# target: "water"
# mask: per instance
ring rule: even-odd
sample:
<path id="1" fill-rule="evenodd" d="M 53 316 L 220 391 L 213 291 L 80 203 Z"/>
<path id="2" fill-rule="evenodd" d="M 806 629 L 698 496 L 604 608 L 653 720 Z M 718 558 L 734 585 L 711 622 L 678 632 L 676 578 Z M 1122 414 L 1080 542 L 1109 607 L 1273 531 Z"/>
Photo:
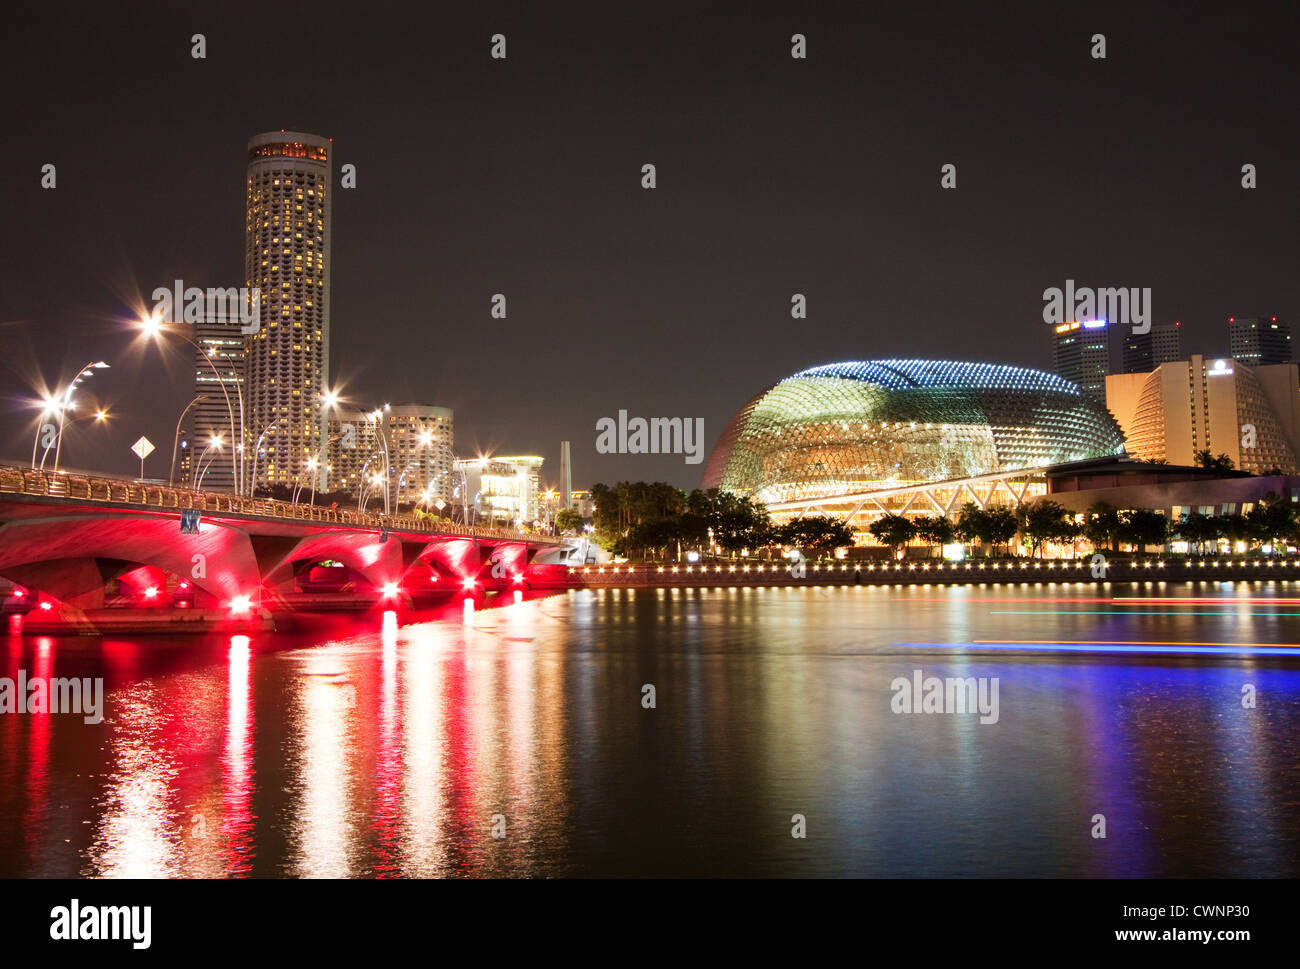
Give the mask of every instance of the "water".
<path id="1" fill-rule="evenodd" d="M 972 642 L 1019 640 L 1300 644 L 1300 587 L 1282 583 L 1150 585 L 1095 585 L 573 592 L 400 628 L 371 615 L 316 634 L 109 640 L 10 636 L 0 647 L 0 676 L 104 676 L 107 720 L 98 726 L 71 715 L 0 715 L 0 875 L 8 876 L 1209 876 L 1300 876 L 1300 648 L 1291 656 L 1047 654 Z M 976 714 L 894 714 L 890 683 L 919 669 L 926 675 L 999 678 L 998 722 L 981 724 Z M 1093 838 L 1094 815 L 1105 815 L 1106 839 Z M 794 815 L 803 815 L 807 838 L 791 837 Z M 1113 601 L 1112 597 L 1175 597 L 1171 602 Z M 643 707 L 644 685 L 655 687 L 655 708 Z M 1255 690 L 1255 709 L 1241 705 L 1246 685 Z"/>

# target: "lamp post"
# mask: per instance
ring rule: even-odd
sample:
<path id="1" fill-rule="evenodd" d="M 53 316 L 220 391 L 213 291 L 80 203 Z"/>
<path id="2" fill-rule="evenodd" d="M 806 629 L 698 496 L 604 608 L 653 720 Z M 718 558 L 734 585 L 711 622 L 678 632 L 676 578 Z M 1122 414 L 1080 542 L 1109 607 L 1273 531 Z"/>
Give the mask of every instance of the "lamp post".
<path id="1" fill-rule="evenodd" d="M 67 424 L 74 424 L 79 421 L 92 420 L 97 423 L 101 423 L 107 420 L 110 416 L 103 409 L 99 409 L 95 413 L 71 418 L 66 421 Z M 47 447 L 42 458 L 42 468 L 44 464 L 45 457 L 48 453 L 49 448 Z"/>
<path id="2" fill-rule="evenodd" d="M 36 453 L 44 424 L 44 419 L 49 415 L 58 411 L 60 407 L 57 397 L 47 397 L 43 402 L 43 406 L 40 414 L 37 419 L 36 432 L 34 438 L 31 464 L 31 468 L 36 470 Z M 49 446 L 44 450 L 48 452 Z M 43 455 L 42 464 L 44 460 Z"/>
<path id="3" fill-rule="evenodd" d="M 178 419 L 174 436 L 174 442 L 173 451 L 169 473 L 169 486 L 174 486 L 174 480 L 175 466 L 178 448 L 179 438 L 179 432 L 186 413 L 196 404 L 209 398 L 204 394 L 200 394 L 195 397 L 182 411 Z"/>
<path id="4" fill-rule="evenodd" d="M 239 422 L 236 426 L 234 409 L 226 387 L 226 382 L 212 360 L 210 352 L 197 342 L 180 332 L 165 328 L 165 323 L 154 314 L 138 321 L 137 325 L 149 338 L 157 340 L 165 333 L 173 334 L 194 348 L 207 364 L 215 377 L 227 406 L 228 416 L 232 432 L 231 466 L 234 488 L 237 495 L 243 495 L 242 467 L 244 408 L 241 385 L 238 376 L 234 378 L 239 408 Z"/>
<path id="5" fill-rule="evenodd" d="M 257 458 L 260 452 L 262 440 L 272 428 L 284 423 L 285 418 L 278 418 L 264 427 L 257 438 L 252 453 L 253 472 L 251 476 L 246 476 L 246 497 L 252 497 L 255 489 L 256 469 Z M 249 458 L 247 454 L 242 456 L 245 463 Z"/>
<path id="6" fill-rule="evenodd" d="M 206 474 L 212 463 L 216 459 L 216 455 L 209 459 L 207 468 L 202 466 L 203 457 L 214 448 L 219 452 L 223 449 L 223 441 L 219 434 L 214 436 L 196 461 L 192 484 L 192 489 L 197 490 L 204 474 Z"/>
<path id="7" fill-rule="evenodd" d="M 67 411 L 70 405 L 73 391 L 83 378 L 92 377 L 95 370 L 110 368 L 107 363 L 101 360 L 100 361 L 88 363 L 80 369 L 79 376 L 70 382 L 63 396 L 55 449 L 54 471 L 58 472 L 61 448 L 61 440 Z"/>
<path id="8" fill-rule="evenodd" d="M 390 515 L 390 482 L 391 470 L 386 431 L 383 421 L 384 408 L 376 408 L 373 412 L 369 412 L 365 416 L 368 423 L 372 421 L 375 423 L 378 437 L 382 446 L 382 450 L 384 461 L 383 482 L 384 490 L 384 515 Z"/>

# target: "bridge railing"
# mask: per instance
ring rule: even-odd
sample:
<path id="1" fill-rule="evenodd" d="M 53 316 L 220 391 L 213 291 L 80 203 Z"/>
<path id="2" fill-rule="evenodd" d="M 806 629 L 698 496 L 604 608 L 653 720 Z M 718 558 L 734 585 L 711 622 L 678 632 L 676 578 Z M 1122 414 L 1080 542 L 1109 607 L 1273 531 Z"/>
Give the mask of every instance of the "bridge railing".
<path id="1" fill-rule="evenodd" d="M 561 539 L 506 529 L 460 525 L 444 521 L 406 515 L 386 516 L 357 511 L 330 509 L 266 498 L 251 498 L 80 474 L 0 466 L 0 492 L 177 510 L 188 509 L 210 512 L 371 528 L 387 527 L 391 531 L 559 544 Z"/>

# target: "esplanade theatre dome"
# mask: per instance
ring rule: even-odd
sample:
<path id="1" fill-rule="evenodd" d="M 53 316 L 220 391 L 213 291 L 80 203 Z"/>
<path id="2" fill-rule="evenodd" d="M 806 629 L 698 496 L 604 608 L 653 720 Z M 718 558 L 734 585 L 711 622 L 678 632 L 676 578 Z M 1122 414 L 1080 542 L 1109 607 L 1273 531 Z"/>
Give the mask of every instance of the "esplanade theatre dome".
<path id="1" fill-rule="evenodd" d="M 726 426 L 706 465 L 703 485 L 743 493 L 769 504 L 961 478 L 1120 454 L 1124 440 L 1118 424 L 1105 409 L 1082 396 L 1078 386 L 1053 374 L 1010 366 L 935 360 L 880 360 L 836 363 L 805 370 L 783 380 L 751 399 Z"/>

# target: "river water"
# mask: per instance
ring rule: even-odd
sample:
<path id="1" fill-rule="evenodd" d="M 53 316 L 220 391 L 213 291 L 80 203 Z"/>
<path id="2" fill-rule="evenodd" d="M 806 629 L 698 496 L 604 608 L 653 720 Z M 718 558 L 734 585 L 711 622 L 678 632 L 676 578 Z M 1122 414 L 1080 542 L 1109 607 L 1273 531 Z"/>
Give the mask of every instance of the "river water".
<path id="1" fill-rule="evenodd" d="M 104 722 L 71 713 L 0 715 L 0 876 L 1193 876 L 1300 876 L 1300 645 L 1300 607 L 1300 586 L 1263 583 L 580 591 L 428 617 L 347 617 L 308 633 L 102 639 L 11 636 L 0 647 L 0 677 L 103 677 Z M 975 679 L 986 710 L 899 713 L 905 692 L 931 677 Z"/>

